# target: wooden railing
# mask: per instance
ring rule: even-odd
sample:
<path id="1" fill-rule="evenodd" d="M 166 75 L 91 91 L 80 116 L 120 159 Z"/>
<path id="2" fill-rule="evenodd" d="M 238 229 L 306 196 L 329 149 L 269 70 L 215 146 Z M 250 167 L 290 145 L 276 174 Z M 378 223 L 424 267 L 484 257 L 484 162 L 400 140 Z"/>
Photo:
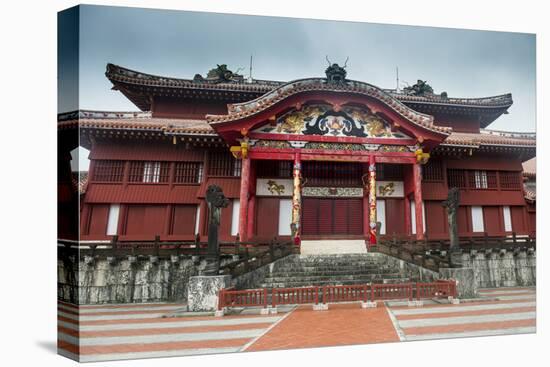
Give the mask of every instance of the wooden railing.
<path id="1" fill-rule="evenodd" d="M 58 248 L 61 254 L 77 254 L 82 258 L 86 257 L 95 258 L 123 258 L 131 256 L 155 256 L 159 258 L 168 258 L 181 255 L 203 257 L 208 255 L 208 243 L 200 241 L 200 237 L 196 237 L 194 241 L 160 241 L 157 235 L 155 241 L 130 242 L 128 241 L 120 242 L 116 236 L 109 242 L 83 242 L 67 240 L 58 240 Z M 238 255 L 238 259 L 220 266 L 220 274 L 225 274 L 235 276 L 241 275 L 270 263 L 276 260 L 294 253 L 297 248 L 290 242 L 279 242 L 276 237 L 272 241 L 220 242 L 220 256 Z"/>
<path id="2" fill-rule="evenodd" d="M 272 307 L 276 307 L 277 305 L 300 304 L 309 304 L 307 303 L 315 304 L 319 304 L 319 287 L 315 286 L 313 287 L 282 288 L 273 288 L 271 294 L 272 299 L 271 302 Z"/>
<path id="3" fill-rule="evenodd" d="M 120 257 L 134 255 L 134 256 L 143 255 L 144 256 L 153 255 L 161 257 L 168 257 L 172 255 L 191 255 L 204 256 L 208 254 L 208 243 L 200 240 L 200 236 L 196 236 L 194 240 L 190 241 L 161 241 L 160 236 L 156 236 L 154 241 L 119 241 L 117 236 L 114 236 L 111 241 L 81 241 L 67 240 L 61 239 L 57 241 L 60 248 L 73 249 L 77 249 L 81 256 L 109 256 Z M 250 241 L 242 242 L 238 240 L 234 242 L 220 242 L 220 254 L 225 255 L 233 255 L 254 256 L 259 253 L 268 252 L 273 252 L 281 246 L 285 246 L 291 242 L 280 242 L 275 238 L 270 241 Z"/>
<path id="4" fill-rule="evenodd" d="M 400 238 L 394 236 L 390 238 L 387 237 L 371 248 L 372 251 L 384 253 L 438 272 L 440 267 L 446 267 L 450 266 L 449 240 L 433 240 L 428 238 L 419 241 L 408 237 Z M 478 237 L 462 238 L 459 239 L 459 246 L 461 251 L 498 251 L 502 250 L 511 251 L 518 251 L 522 249 L 536 249 L 536 238 L 525 236 L 518 236 L 514 233 L 510 236 L 504 237 L 488 236 L 486 232 L 484 235 Z"/>
<path id="5" fill-rule="evenodd" d="M 404 300 L 442 298 L 457 297 L 456 280 L 438 280 L 434 282 L 426 283 L 367 284 L 359 285 L 334 285 L 291 288 L 283 288 L 261 289 L 247 290 L 223 289 L 219 291 L 218 307 L 219 311 L 226 307 L 266 307 L 270 304 L 273 308 L 279 305 L 291 305 L 348 302 L 369 301 Z"/>

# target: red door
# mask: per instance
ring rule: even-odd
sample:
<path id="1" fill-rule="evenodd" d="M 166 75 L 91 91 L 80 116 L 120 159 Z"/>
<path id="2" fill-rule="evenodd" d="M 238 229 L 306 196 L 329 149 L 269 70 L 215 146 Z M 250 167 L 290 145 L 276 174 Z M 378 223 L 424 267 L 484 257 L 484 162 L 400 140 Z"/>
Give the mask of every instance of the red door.
<path id="1" fill-rule="evenodd" d="M 309 236 L 317 236 L 321 237 L 339 235 L 346 236 L 362 234 L 362 221 L 363 217 L 362 206 L 362 199 L 352 199 L 304 198 L 302 212 L 302 235 Z"/>

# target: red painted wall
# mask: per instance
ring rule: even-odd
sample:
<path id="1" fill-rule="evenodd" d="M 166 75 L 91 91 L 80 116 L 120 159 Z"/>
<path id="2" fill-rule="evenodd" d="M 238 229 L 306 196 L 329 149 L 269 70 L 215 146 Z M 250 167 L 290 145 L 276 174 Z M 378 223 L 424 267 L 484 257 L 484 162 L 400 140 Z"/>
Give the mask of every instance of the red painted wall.
<path id="1" fill-rule="evenodd" d="M 195 232 L 196 217 L 197 209 L 197 205 L 174 205 L 172 209 L 172 216 L 170 232 L 171 235 L 193 235 Z"/>
<path id="2" fill-rule="evenodd" d="M 180 118 L 191 118 L 202 119 L 207 114 L 227 114 L 227 103 L 231 102 L 221 100 L 217 101 L 209 99 L 208 100 L 192 99 L 193 100 L 186 99 L 162 97 L 156 97 L 152 106 L 152 111 L 153 117 Z"/>
<path id="3" fill-rule="evenodd" d="M 454 132 L 479 132 L 480 126 L 479 121 L 474 117 L 438 113 L 434 115 L 434 125 L 441 126 L 452 127 Z"/>
<path id="4" fill-rule="evenodd" d="M 147 239 L 151 240 L 154 239 L 155 235 L 161 235 L 165 234 L 166 207 L 163 205 L 128 205 L 125 223 L 125 230 L 123 234 L 126 239 L 130 239 L 143 240 Z"/>
<path id="5" fill-rule="evenodd" d="M 448 220 L 446 210 L 442 205 L 442 201 L 424 201 L 426 222 L 426 232 L 428 238 L 434 238 L 448 236 Z"/>
<path id="6" fill-rule="evenodd" d="M 485 230 L 490 236 L 499 235 L 504 235 L 504 221 L 502 211 L 502 207 L 494 206 L 484 206 L 483 208 L 484 226 Z"/>
<path id="7" fill-rule="evenodd" d="M 405 208 L 404 199 L 389 199 L 385 199 L 386 219 L 386 235 L 391 236 L 395 234 L 397 237 L 406 235 L 405 222 Z"/>
<path id="8" fill-rule="evenodd" d="M 256 224 L 255 229 L 256 237 L 263 240 L 265 239 L 269 240 L 278 235 L 279 202 L 279 198 L 261 197 L 256 197 Z"/>

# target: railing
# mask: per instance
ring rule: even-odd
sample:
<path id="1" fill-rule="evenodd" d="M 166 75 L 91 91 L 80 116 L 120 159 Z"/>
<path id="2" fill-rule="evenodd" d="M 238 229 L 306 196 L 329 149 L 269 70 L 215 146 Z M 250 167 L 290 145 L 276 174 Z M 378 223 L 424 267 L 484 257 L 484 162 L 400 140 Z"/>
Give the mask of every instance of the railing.
<path id="1" fill-rule="evenodd" d="M 415 293 L 417 298 L 426 298 L 443 297 L 447 297 L 456 295 L 456 282 L 439 281 L 431 283 L 416 283 L 416 288 Z"/>
<path id="2" fill-rule="evenodd" d="M 314 286 L 314 287 L 286 288 L 273 288 L 271 296 L 272 296 L 272 302 L 271 300 L 272 307 L 276 307 L 276 305 L 301 304 L 306 304 L 310 303 L 317 304 L 319 303 L 319 287 Z"/>
<path id="3" fill-rule="evenodd" d="M 219 291 L 218 309 L 221 310 L 226 307 L 256 307 L 261 306 L 265 308 L 269 305 L 274 308 L 278 305 L 321 304 L 344 302 L 402 300 L 424 299 L 457 297 L 456 280 L 450 280 L 438 280 L 434 282 L 426 283 L 365 284 L 361 285 L 334 285 L 291 288 L 272 288 L 270 292 L 266 289 L 243 290 L 223 289 Z"/>
<path id="4" fill-rule="evenodd" d="M 341 286 L 323 286 L 323 303 L 343 302 L 364 301 L 368 301 L 370 289 L 373 287 L 369 285 L 345 285 Z"/>
<path id="5" fill-rule="evenodd" d="M 371 300 L 381 300 L 402 299 L 406 299 L 413 300 L 413 283 L 401 283 L 399 284 L 373 284 L 371 288 Z"/>
<path id="6" fill-rule="evenodd" d="M 438 271 L 440 267 L 446 267 L 450 266 L 449 240 L 433 240 L 427 238 L 423 240 L 416 240 L 409 237 L 399 238 L 395 237 L 382 239 L 372 250 L 394 256 L 406 261 L 416 264 L 434 271 Z M 459 247 L 461 251 L 498 251 L 502 250 L 511 251 L 517 251 L 521 249 L 536 249 L 536 238 L 528 236 L 517 236 L 515 232 L 508 236 L 489 236 L 485 233 L 478 237 L 459 238 Z"/>
<path id="7" fill-rule="evenodd" d="M 224 289 L 219 292 L 219 297 L 218 308 L 220 309 L 224 307 L 234 307 L 238 306 L 242 307 L 253 306 L 260 306 L 267 307 L 268 301 L 267 293 L 267 289 L 260 289 L 240 291 L 237 291 L 232 289 Z"/>
<path id="8" fill-rule="evenodd" d="M 172 255 L 204 256 L 208 254 L 208 242 L 201 241 L 199 236 L 197 235 L 194 240 L 186 241 L 161 241 L 159 236 L 155 236 L 155 241 L 119 241 L 117 236 L 113 236 L 112 240 L 108 241 L 88 241 L 58 240 L 58 246 L 62 249 L 77 249 L 81 256 L 121 257 L 142 255 L 145 256 L 151 255 L 161 257 L 169 257 Z M 267 252 L 274 253 L 282 247 L 286 247 L 290 242 L 280 242 L 275 238 L 270 241 L 250 241 L 242 242 L 238 240 L 234 242 L 220 242 L 220 255 L 240 255 L 244 257 L 256 256 L 257 254 Z"/>

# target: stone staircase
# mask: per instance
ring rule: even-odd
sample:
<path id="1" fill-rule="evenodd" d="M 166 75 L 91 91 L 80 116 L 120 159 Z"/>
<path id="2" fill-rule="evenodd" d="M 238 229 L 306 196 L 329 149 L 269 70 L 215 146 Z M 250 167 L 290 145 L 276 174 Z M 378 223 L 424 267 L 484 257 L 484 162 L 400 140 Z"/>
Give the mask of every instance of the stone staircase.
<path id="1" fill-rule="evenodd" d="M 363 254 L 341 254 L 319 255 L 291 255 L 270 265 L 270 271 L 266 273 L 262 280 L 257 281 L 256 287 L 265 288 L 276 288 L 333 285 L 347 285 L 373 283 L 397 283 L 422 280 L 427 280 L 431 275 L 428 270 L 411 267 L 402 261 L 387 255 L 376 253 L 367 253 Z"/>

